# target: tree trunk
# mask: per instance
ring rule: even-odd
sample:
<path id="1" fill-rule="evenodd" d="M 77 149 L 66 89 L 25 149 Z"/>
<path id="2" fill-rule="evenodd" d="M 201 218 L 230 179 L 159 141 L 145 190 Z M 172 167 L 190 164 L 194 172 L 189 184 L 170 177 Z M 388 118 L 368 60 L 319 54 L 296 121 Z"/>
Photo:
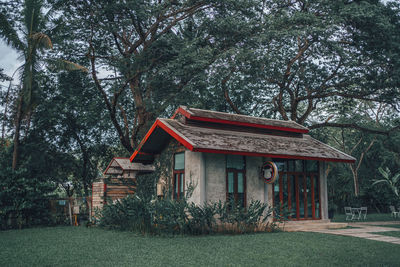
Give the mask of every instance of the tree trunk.
<path id="1" fill-rule="evenodd" d="M 15 125 L 14 142 L 13 157 L 12 164 L 12 168 L 14 171 L 17 167 L 18 160 L 19 154 L 19 146 L 20 130 L 22 118 L 22 94 L 21 94 L 18 99 L 17 110 L 15 121 Z"/>

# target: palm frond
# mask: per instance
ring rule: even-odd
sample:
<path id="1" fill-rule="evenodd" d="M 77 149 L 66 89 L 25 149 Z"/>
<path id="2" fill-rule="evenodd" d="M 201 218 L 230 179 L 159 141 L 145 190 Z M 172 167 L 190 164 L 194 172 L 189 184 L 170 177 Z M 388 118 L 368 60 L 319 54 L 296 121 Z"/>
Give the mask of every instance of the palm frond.
<path id="1" fill-rule="evenodd" d="M 387 180 L 374 180 L 374 183 L 372 183 L 372 186 L 378 184 L 378 183 L 387 182 Z"/>
<path id="2" fill-rule="evenodd" d="M 387 167 L 385 171 L 382 167 L 379 167 L 378 170 L 385 179 L 389 179 L 390 173 L 390 171 Z"/>
<path id="3" fill-rule="evenodd" d="M 49 67 L 61 70 L 75 71 L 79 71 L 88 72 L 88 69 L 85 67 L 67 60 L 61 59 L 48 59 Z"/>
<path id="4" fill-rule="evenodd" d="M 19 52 L 23 52 L 25 49 L 25 45 L 20 39 L 16 31 L 9 22 L 5 14 L 1 13 L 0 14 L 0 38 L 4 39 L 6 43 L 15 49 Z"/>
<path id="5" fill-rule="evenodd" d="M 51 39 L 45 34 L 41 32 L 36 33 L 32 34 L 31 38 L 35 45 L 39 48 L 43 47 L 48 49 L 52 49 L 53 47 Z"/>
<path id="6" fill-rule="evenodd" d="M 399 182 L 400 177 L 400 173 L 397 173 L 392 179 L 394 184 L 397 184 L 398 180 Z"/>

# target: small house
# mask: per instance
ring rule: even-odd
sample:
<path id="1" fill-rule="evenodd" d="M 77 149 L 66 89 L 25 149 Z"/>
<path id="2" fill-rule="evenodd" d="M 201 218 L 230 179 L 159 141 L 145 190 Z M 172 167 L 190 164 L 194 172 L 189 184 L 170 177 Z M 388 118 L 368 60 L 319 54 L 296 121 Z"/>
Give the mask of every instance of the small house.
<path id="1" fill-rule="evenodd" d="M 103 174 L 104 176 L 93 183 L 92 188 L 92 217 L 97 209 L 101 209 L 108 200 L 114 201 L 125 197 L 129 194 L 134 194 L 136 187 L 136 177 L 141 174 L 150 173 L 154 171 L 154 167 L 151 165 L 146 165 L 139 163 L 131 163 L 129 158 L 115 157 L 111 161 Z"/>
<path id="2" fill-rule="evenodd" d="M 158 118 L 130 158 L 133 163 L 151 164 L 168 150 L 173 152 L 170 158 L 171 170 L 165 182 L 172 187 L 173 198 L 178 199 L 182 197 L 190 183 L 195 186 L 189 200 L 200 205 L 209 201 L 223 201 L 232 200 L 245 206 L 252 200 L 259 200 L 275 207 L 282 205 L 290 210 L 290 220 L 315 220 L 328 219 L 327 178 L 326 174 L 327 162 L 336 162 L 355 163 L 354 158 L 311 137 L 307 128 L 292 121 L 284 121 L 191 108 L 181 106 L 170 119 Z"/>

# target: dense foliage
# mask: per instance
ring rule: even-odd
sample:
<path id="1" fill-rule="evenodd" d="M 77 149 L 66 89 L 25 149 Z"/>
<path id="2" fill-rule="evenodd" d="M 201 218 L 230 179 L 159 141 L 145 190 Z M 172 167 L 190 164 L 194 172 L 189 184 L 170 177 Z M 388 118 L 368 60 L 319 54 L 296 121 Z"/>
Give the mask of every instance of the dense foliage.
<path id="1" fill-rule="evenodd" d="M 201 206 L 188 201 L 186 197 L 178 202 L 169 198 L 163 199 L 155 199 L 151 200 L 142 198 L 136 196 L 129 196 L 114 203 L 106 205 L 101 212 L 100 221 L 100 226 L 114 229 L 127 230 L 141 233 L 156 234 L 190 234 L 195 235 L 222 232 L 241 233 L 267 230 L 271 231 L 275 229 L 275 223 L 268 223 L 267 220 L 272 218 L 272 211 L 266 204 L 259 201 L 251 201 L 246 209 L 233 203 L 223 203 L 220 201 L 216 203 L 205 203 Z"/>
<path id="2" fill-rule="evenodd" d="M 63 184 L 73 185 L 76 196 L 89 196 L 92 182 L 99 176 L 113 156 L 129 156 L 157 116 L 170 117 L 178 105 L 295 121 L 310 128 L 314 137 L 355 157 L 357 161 L 354 165 L 334 163 L 328 165 L 329 197 L 333 207 L 362 204 L 381 212 L 396 198 L 393 190 L 382 185 L 372 185 L 373 181 L 382 179 L 379 167 L 396 174 L 400 168 L 400 85 L 400 4 L 396 1 L 363 0 L 296 0 L 284 1 L 278 0 L 134 1 L 78 0 L 73 2 L 62 0 L 17 0 L 0 2 L 0 38 L 20 55 L 21 65 L 15 70 L 0 69 L 0 109 L 1 113 L 0 168 L 1 186 L 8 189 L 1 192 L 1 207 L 10 208 L 27 225 L 33 212 L 21 207 L 37 207 L 35 199 L 46 199 L 53 190 Z M 212 206 L 192 207 L 194 228 L 205 231 L 213 221 L 206 219 Z M 152 209 L 179 209 L 180 203 L 157 202 Z M 141 183 L 136 197 L 150 204 L 141 192 L 151 189 L 154 184 Z M 36 196 L 17 193 L 31 187 Z M 132 199 L 134 207 L 143 208 L 144 204 Z M 179 214 L 174 223 L 184 221 Z M 187 231 L 182 225 L 180 231 Z"/>

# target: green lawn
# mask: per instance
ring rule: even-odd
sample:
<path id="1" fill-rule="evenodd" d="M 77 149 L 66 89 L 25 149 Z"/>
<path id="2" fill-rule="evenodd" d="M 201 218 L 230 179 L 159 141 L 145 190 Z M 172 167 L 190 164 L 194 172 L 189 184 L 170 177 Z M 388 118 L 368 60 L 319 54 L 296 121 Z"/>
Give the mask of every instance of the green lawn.
<path id="1" fill-rule="evenodd" d="M 388 224 L 390 225 L 375 225 L 373 226 L 387 227 L 396 228 L 400 228 L 400 224 L 392 225 Z"/>
<path id="2" fill-rule="evenodd" d="M 132 233 L 109 231 L 96 228 L 72 227 L 56 227 L 6 231 L 0 232 L 0 257 L 2 266 L 134 266 L 177 266 L 181 265 L 210 266 L 306 266 L 310 265 L 329 266 L 353 265 L 358 266 L 384 265 L 391 266 L 398 265 L 400 261 L 399 245 L 357 238 L 313 233 L 272 233 L 245 235 L 221 235 L 194 237 L 148 237 L 138 236 Z"/>
<path id="3" fill-rule="evenodd" d="M 364 222 L 364 221 L 368 222 L 381 221 L 396 221 L 400 222 L 400 218 L 393 218 L 390 213 L 383 213 L 379 214 L 377 213 L 373 213 L 371 214 L 367 214 L 367 219 L 365 220 L 360 220 L 360 222 Z M 335 213 L 334 216 L 334 218 L 330 221 L 335 222 L 349 222 L 344 219 L 346 218 L 345 214 L 339 214 Z M 358 220 L 354 220 L 357 222 L 358 222 Z"/>
<path id="4" fill-rule="evenodd" d="M 400 231 L 391 231 L 389 232 L 381 232 L 375 233 L 373 234 L 383 235 L 387 236 L 398 237 L 400 238 Z"/>

